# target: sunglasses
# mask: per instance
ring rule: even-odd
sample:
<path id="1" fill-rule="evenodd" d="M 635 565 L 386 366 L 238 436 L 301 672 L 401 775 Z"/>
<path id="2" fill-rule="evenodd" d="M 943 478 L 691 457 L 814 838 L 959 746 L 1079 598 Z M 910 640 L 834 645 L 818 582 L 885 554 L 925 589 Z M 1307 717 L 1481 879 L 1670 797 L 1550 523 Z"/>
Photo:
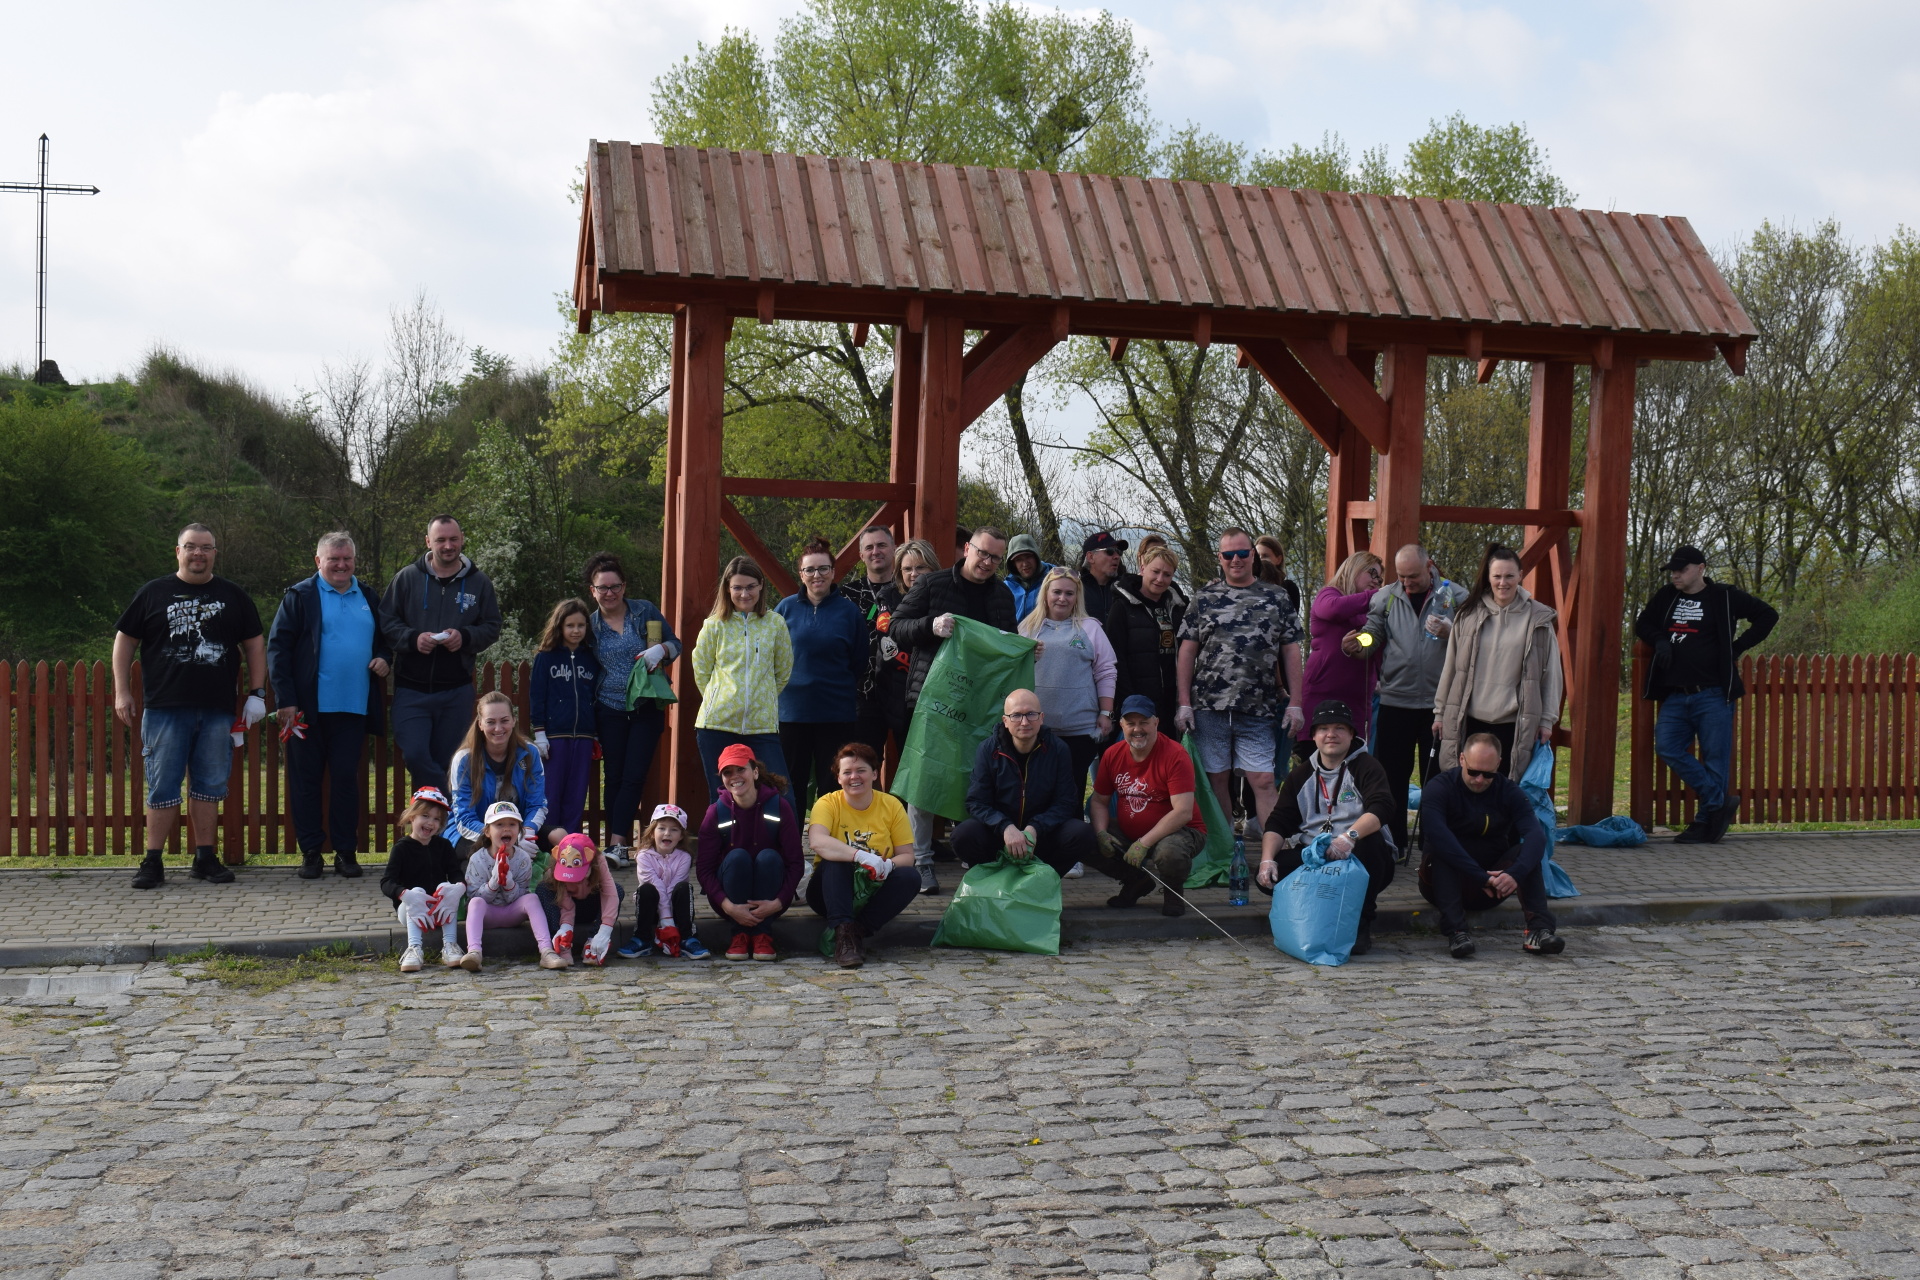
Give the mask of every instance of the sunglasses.
<path id="1" fill-rule="evenodd" d="M 1463 767 L 1463 772 L 1466 777 L 1474 779 L 1492 779 L 1498 776 L 1499 770 L 1484 771 Z"/>
<path id="2" fill-rule="evenodd" d="M 1223 560 L 1235 560 L 1248 558 L 1253 554 L 1251 549 L 1236 549 L 1234 550 L 1223 550 L 1218 553 Z"/>

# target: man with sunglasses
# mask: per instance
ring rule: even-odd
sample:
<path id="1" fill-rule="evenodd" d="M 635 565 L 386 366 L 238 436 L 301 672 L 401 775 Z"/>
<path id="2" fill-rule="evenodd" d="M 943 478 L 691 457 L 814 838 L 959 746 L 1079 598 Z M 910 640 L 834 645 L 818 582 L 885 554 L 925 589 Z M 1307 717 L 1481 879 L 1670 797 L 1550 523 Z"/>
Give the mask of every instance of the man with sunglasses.
<path id="1" fill-rule="evenodd" d="M 1477 949 L 1465 922 L 1465 912 L 1489 910 L 1517 892 L 1524 919 L 1523 950 L 1534 956 L 1555 956 L 1565 949 L 1548 906 L 1542 866 L 1547 840 L 1521 787 L 1501 773 L 1501 744 L 1492 734 L 1476 733 L 1465 739 L 1457 766 L 1434 777 L 1423 790 L 1420 811 L 1425 853 L 1418 873 L 1421 895 L 1439 910 L 1441 929 L 1447 936 L 1450 955 L 1463 961 Z"/>
<path id="2" fill-rule="evenodd" d="M 1252 539 L 1245 530 L 1230 527 L 1222 532 L 1217 545 L 1221 577 L 1197 591 L 1178 629 L 1176 731 L 1194 733 L 1201 761 L 1224 812 L 1231 812 L 1229 789 L 1232 769 L 1239 766 L 1253 792 L 1258 819 L 1264 824 L 1275 804 L 1276 719 L 1282 719 L 1288 739 L 1296 737 L 1306 717 L 1286 692 L 1301 690 L 1300 620 L 1283 588 L 1258 578 Z"/>

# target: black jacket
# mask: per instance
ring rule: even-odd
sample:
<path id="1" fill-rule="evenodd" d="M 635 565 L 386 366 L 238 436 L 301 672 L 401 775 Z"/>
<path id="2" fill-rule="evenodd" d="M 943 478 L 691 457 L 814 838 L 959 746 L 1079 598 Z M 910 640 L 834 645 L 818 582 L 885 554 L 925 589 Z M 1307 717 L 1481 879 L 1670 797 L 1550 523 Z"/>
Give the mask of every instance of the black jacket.
<path id="1" fill-rule="evenodd" d="M 1364 742 L 1357 737 L 1346 761 L 1349 775 L 1360 793 L 1365 812 L 1375 815 L 1385 833 L 1394 805 L 1393 794 L 1384 768 L 1372 754 L 1362 750 Z M 1313 784 L 1314 770 L 1309 759 L 1296 758 L 1279 792 L 1278 798 L 1264 829 L 1280 834 L 1290 839 L 1301 832 L 1304 821 L 1299 805 L 1299 796 L 1302 788 Z"/>
<path id="2" fill-rule="evenodd" d="M 277 706 L 295 706 L 308 715 L 318 714 L 318 677 L 322 619 L 318 574 L 287 587 L 272 623 L 267 644 L 269 682 Z M 359 660 L 364 663 L 390 655 L 383 633 L 383 616 L 378 598 L 356 578 L 354 583 L 373 612 L 374 628 L 371 647 Z M 384 680 L 369 673 L 369 689 L 365 732 L 370 735 L 385 735 Z"/>
<path id="3" fill-rule="evenodd" d="M 1080 815 L 1083 787 L 1074 775 L 1070 748 L 1053 730 L 1043 727 L 1033 750 L 1023 758 L 1014 747 L 1008 730 L 1002 724 L 977 750 L 966 799 L 967 813 L 998 834 L 1009 824 L 1021 827 L 1031 824 L 1043 838 L 1063 823 Z"/>
<path id="4" fill-rule="evenodd" d="M 1745 689 L 1737 671 L 1738 657 L 1764 640 L 1778 622 L 1778 611 L 1741 589 L 1707 578 L 1702 594 L 1705 613 L 1703 625 L 1717 633 L 1721 641 L 1716 650 L 1721 663 L 1715 683 L 1726 689 L 1729 700 L 1744 696 Z M 1671 695 L 1672 686 L 1665 678 L 1671 650 L 1665 631 L 1679 593 L 1670 583 L 1656 592 L 1634 622 L 1636 635 L 1655 650 L 1648 668 L 1642 698 L 1656 701 Z M 1737 637 L 1733 634 L 1736 620 L 1745 620 L 1749 625 Z"/>
<path id="5" fill-rule="evenodd" d="M 1466 785 L 1458 765 L 1430 779 L 1422 789 L 1420 815 L 1425 857 L 1445 863 L 1472 884 L 1485 882 L 1489 869 L 1504 869 L 1518 882 L 1537 869 L 1546 852 L 1546 839 L 1532 805 L 1519 785 L 1503 775 L 1495 777 L 1486 791 L 1475 793 Z M 1517 846 L 1520 852 L 1509 862 L 1506 856 Z"/>
<path id="6" fill-rule="evenodd" d="M 471 684 L 477 655 L 495 643 L 502 629 L 502 616 L 493 584 L 464 554 L 457 574 L 443 582 L 430 570 L 430 553 L 424 553 L 394 575 L 381 602 L 381 620 L 385 641 L 393 649 L 396 686 L 431 693 Z M 437 646 L 428 654 L 419 653 L 416 642 L 422 632 L 436 633 L 453 627 L 462 631 L 462 647 L 456 652 Z"/>
<path id="7" fill-rule="evenodd" d="M 400 894 L 410 888 L 422 888 L 431 892 L 442 883 L 464 884 L 465 862 L 456 855 L 453 847 L 445 837 L 437 835 L 424 847 L 410 836 L 401 837 L 393 846 L 381 881 L 381 891 L 397 905 Z"/>
<path id="8" fill-rule="evenodd" d="M 895 642 L 912 653 L 906 696 L 907 709 L 913 708 L 935 655 L 944 641 L 932 629 L 934 620 L 947 612 L 966 617 L 1006 632 L 1016 631 L 1013 597 L 998 577 L 990 577 L 986 583 L 974 583 L 962 577 L 957 566 L 920 575 L 913 588 L 891 614 L 888 632 Z"/>
<path id="9" fill-rule="evenodd" d="M 1175 671 L 1177 646 L 1163 655 L 1160 648 L 1160 628 L 1140 591 L 1141 581 L 1138 574 L 1126 574 L 1113 586 L 1113 604 L 1105 620 L 1105 631 L 1115 653 L 1116 669 L 1113 703 L 1116 710 L 1128 696 L 1140 695 L 1154 699 L 1163 726 L 1171 727 L 1178 703 Z M 1172 627 L 1177 634 L 1189 600 L 1176 582 L 1168 586 L 1167 597 Z"/>

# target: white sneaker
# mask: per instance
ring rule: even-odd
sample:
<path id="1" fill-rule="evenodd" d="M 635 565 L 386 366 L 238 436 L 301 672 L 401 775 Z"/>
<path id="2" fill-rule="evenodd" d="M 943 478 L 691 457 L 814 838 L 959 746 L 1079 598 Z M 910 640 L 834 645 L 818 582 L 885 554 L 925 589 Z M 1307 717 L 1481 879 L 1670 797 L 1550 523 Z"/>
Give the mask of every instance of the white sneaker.
<path id="1" fill-rule="evenodd" d="M 1083 864 L 1076 862 L 1065 874 L 1063 878 L 1080 878 L 1084 876 L 1084 869 Z"/>
<path id="2" fill-rule="evenodd" d="M 464 950 L 458 942 L 443 946 L 441 956 L 443 965 L 448 968 L 456 968 L 462 965 L 465 955 Z"/>
<path id="3" fill-rule="evenodd" d="M 403 953 L 399 966 L 400 971 L 404 973 L 419 972 L 423 966 L 423 951 L 421 945 L 409 945 Z"/>

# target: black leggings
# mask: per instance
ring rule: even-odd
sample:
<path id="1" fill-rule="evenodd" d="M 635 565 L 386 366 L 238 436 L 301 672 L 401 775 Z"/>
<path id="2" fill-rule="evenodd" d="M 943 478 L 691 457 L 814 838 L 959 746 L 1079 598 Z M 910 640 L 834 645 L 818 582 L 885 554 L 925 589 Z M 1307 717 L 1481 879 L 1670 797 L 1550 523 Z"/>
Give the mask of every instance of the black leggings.
<path id="1" fill-rule="evenodd" d="M 796 811 L 801 814 L 809 813 L 813 801 L 838 789 L 835 754 L 842 745 L 858 740 L 859 727 L 856 721 L 841 722 L 782 722 L 779 727 L 780 744 L 788 766 Z M 809 795 L 809 782 L 814 788 Z"/>
<path id="2" fill-rule="evenodd" d="M 853 922 L 870 937 L 907 907 L 919 893 L 921 880 L 916 868 L 895 866 L 856 914 L 853 907 L 856 863 L 822 860 L 817 861 L 806 891 L 807 905 L 818 915 L 825 917 L 831 928 Z"/>
<path id="3" fill-rule="evenodd" d="M 634 936 L 648 942 L 652 941 L 658 929 L 660 918 L 660 896 L 658 888 L 649 882 L 638 885 L 636 893 L 636 919 Z M 691 887 L 687 881 L 683 881 L 670 892 L 670 909 L 673 923 L 683 939 L 692 937 L 692 918 Z"/>

